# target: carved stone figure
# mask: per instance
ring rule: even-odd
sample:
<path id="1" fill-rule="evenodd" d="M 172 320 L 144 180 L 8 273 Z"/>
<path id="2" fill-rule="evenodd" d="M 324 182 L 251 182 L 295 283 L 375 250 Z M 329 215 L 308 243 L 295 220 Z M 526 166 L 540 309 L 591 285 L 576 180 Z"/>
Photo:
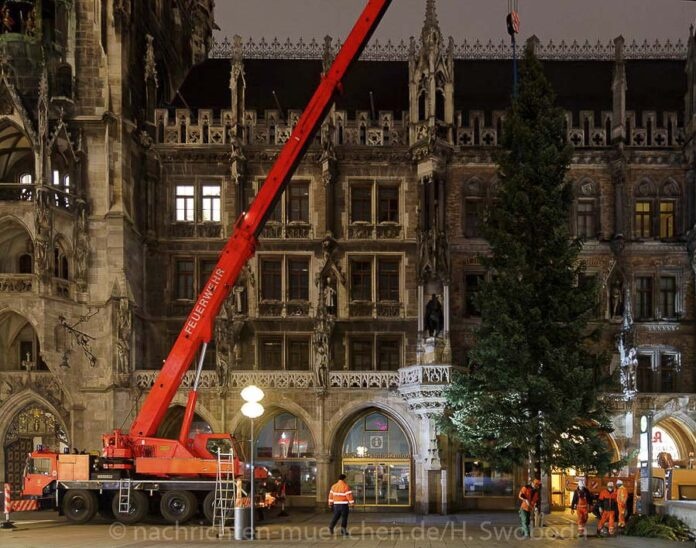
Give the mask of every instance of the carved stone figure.
<path id="1" fill-rule="evenodd" d="M 333 287 L 331 278 L 327 276 L 326 280 L 326 284 L 324 288 L 324 305 L 327 313 L 334 315 L 336 314 L 336 291 Z"/>
<path id="2" fill-rule="evenodd" d="M 443 307 L 439 301 L 436 294 L 432 294 L 431 299 L 426 306 L 425 313 L 425 326 L 430 337 L 437 337 L 441 332 L 444 321 Z"/>
<path id="3" fill-rule="evenodd" d="M 618 317 L 622 315 L 623 311 L 623 293 L 621 287 L 621 283 L 617 280 L 612 286 L 611 291 L 610 300 L 611 310 L 611 317 Z"/>
<path id="4" fill-rule="evenodd" d="M 11 396 L 13 390 L 11 385 L 8 382 L 4 381 L 0 385 L 0 406 Z"/>

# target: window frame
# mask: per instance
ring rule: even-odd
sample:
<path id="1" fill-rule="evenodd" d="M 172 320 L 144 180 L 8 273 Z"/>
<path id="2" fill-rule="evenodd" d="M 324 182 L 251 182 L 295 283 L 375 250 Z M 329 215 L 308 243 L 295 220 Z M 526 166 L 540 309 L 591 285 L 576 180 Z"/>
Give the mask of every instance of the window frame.
<path id="1" fill-rule="evenodd" d="M 177 177 L 170 181 L 172 198 L 171 224 L 191 224 L 198 225 L 209 224 L 218 225 L 222 223 L 224 211 L 224 178 L 217 176 L 205 176 L 201 175 L 187 178 Z M 217 194 L 206 194 L 206 189 L 217 188 Z M 191 193 L 184 193 L 183 189 L 192 188 Z M 180 212 L 184 213 L 180 219 Z"/>
<path id="2" fill-rule="evenodd" d="M 405 355 L 404 342 L 404 338 L 402 334 L 398 334 L 382 332 L 365 333 L 365 332 L 348 333 L 348 344 L 345 344 L 346 362 L 348 370 L 353 371 L 364 371 L 383 372 L 396 371 L 404 366 Z M 381 351 L 390 344 L 395 345 L 396 367 L 382 368 L 384 358 Z M 366 364 L 368 360 L 371 367 L 358 369 L 355 367 L 356 361 L 356 356 L 362 356 L 365 360 Z M 366 349 L 356 355 L 354 344 L 366 344 Z"/>
<path id="3" fill-rule="evenodd" d="M 402 189 L 404 183 L 402 178 L 387 177 L 367 178 L 361 177 L 349 181 L 347 191 L 347 221 L 349 225 L 397 225 L 401 222 L 402 214 L 404 210 Z M 365 192 L 365 196 L 356 202 L 355 193 Z M 384 193 L 392 193 L 396 194 L 390 197 L 385 197 Z M 386 219 L 382 215 L 386 213 Z"/>

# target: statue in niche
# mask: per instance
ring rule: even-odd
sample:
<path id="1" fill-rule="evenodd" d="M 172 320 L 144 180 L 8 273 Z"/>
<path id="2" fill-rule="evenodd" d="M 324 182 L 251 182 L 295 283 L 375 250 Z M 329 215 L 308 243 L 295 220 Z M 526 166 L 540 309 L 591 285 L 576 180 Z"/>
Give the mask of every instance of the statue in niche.
<path id="1" fill-rule="evenodd" d="M 327 277 L 326 282 L 323 293 L 324 301 L 324 305 L 327 313 L 332 315 L 336 315 L 336 290 L 333 286 L 331 277 Z"/>
<path id="2" fill-rule="evenodd" d="M 620 317 L 623 313 L 623 296 L 622 285 L 620 281 L 616 280 L 611 289 L 610 300 L 610 305 L 611 317 Z"/>
<path id="3" fill-rule="evenodd" d="M 430 301 L 427 303 L 425 311 L 425 327 L 430 337 L 437 337 L 443 329 L 444 317 L 443 308 L 435 293 L 433 293 Z"/>

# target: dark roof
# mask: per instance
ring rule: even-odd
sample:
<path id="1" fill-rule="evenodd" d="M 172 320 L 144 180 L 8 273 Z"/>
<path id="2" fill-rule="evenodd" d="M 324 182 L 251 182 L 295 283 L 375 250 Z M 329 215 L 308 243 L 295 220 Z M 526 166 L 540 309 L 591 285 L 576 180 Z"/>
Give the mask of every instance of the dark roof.
<path id="1" fill-rule="evenodd" d="M 274 89 L 284 112 L 290 109 L 303 110 L 320 80 L 321 60 L 251 59 L 244 61 L 246 88 L 246 108 L 257 112 L 262 117 L 264 110 L 277 108 L 273 93 Z M 344 81 L 344 93 L 337 98 L 337 109 L 348 111 L 351 119 L 357 110 L 371 111 L 370 91 L 373 95 L 375 110 L 392 111 L 398 120 L 402 111 L 408 111 L 408 63 L 401 61 L 363 61 L 355 64 Z M 613 61 L 543 61 L 543 67 L 556 93 L 558 106 L 576 113 L 581 110 L 608 111 L 612 109 L 612 82 L 614 65 Z M 627 61 L 627 109 L 640 112 L 644 109 L 660 111 L 669 110 L 682 111 L 686 82 L 683 61 L 661 60 Z M 508 108 L 512 89 L 512 60 L 455 60 L 455 109 L 466 113 L 470 110 L 482 110 L 488 113 Z M 226 59 L 210 59 L 192 68 L 179 90 L 189 108 L 230 109 L 230 61 Z M 175 97 L 170 107 L 185 107 L 180 97 Z"/>
<path id="2" fill-rule="evenodd" d="M 665 111 L 675 111 L 681 113 L 684 108 L 684 98 L 687 88 L 687 80 L 684 61 L 674 60 L 635 60 L 626 62 L 627 85 L 626 100 L 626 109 L 640 112 L 647 110 L 660 112 Z"/>

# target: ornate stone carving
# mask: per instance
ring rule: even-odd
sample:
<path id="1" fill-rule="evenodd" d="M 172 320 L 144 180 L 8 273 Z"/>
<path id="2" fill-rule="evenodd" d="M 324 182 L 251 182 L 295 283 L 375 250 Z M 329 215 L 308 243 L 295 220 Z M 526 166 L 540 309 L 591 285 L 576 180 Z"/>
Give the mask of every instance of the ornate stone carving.
<path id="1" fill-rule="evenodd" d="M 130 377 L 132 369 L 131 364 L 132 313 L 132 308 L 128 298 L 122 297 L 115 300 L 114 304 L 116 308 L 116 332 L 117 336 L 116 341 L 116 373 L 121 382 L 126 382 Z"/>
<path id="2" fill-rule="evenodd" d="M 50 243 L 52 239 L 53 225 L 53 213 L 49 203 L 50 195 L 48 191 L 44 188 L 36 188 L 36 194 L 35 209 L 34 214 L 36 235 L 34 244 L 35 258 L 35 272 L 45 278 L 51 277 L 52 263 L 52 255 L 49 251 Z"/>
<path id="3" fill-rule="evenodd" d="M 75 224 L 74 235 L 75 265 L 75 273 L 74 277 L 78 291 L 83 292 L 87 290 L 87 274 L 88 260 L 90 248 L 89 237 L 86 214 L 86 203 L 82 200 L 78 200 L 77 205 L 77 215 Z"/>
<path id="4" fill-rule="evenodd" d="M 244 57 L 248 59 L 323 59 L 327 47 L 321 47 L 315 38 L 308 42 L 301 38 L 295 43 L 288 38 L 282 43 L 276 38 L 269 42 L 262 38 L 258 43 L 250 39 L 242 45 Z M 615 46 L 612 41 L 605 43 L 599 41 L 593 44 L 586 40 L 582 43 L 575 40 L 569 44 L 563 40 L 555 44 L 552 40 L 545 44 L 537 44 L 536 49 L 537 56 L 541 59 L 554 60 L 596 60 L 613 61 L 615 56 Z M 489 41 L 483 42 L 477 39 L 456 44 L 451 41 L 448 49 L 453 59 L 492 60 L 512 59 L 512 48 L 509 41 L 502 40 L 498 42 Z M 666 59 L 685 60 L 687 51 L 686 45 L 679 39 L 675 44 L 670 41 L 650 43 L 646 40 L 639 42 L 634 40 L 629 44 L 624 46 L 624 59 Z M 389 40 L 385 43 L 375 40 L 370 42 L 361 55 L 361 60 L 392 61 L 407 61 L 409 57 L 417 55 L 420 45 L 412 38 L 406 43 L 403 39 L 397 44 Z M 231 58 L 234 50 L 233 43 L 226 37 L 221 41 L 214 41 L 209 56 L 213 58 Z M 339 39 L 330 51 L 337 52 L 341 45 Z"/>
<path id="5" fill-rule="evenodd" d="M 153 80 L 155 87 L 158 87 L 158 80 L 155 57 L 153 42 L 154 42 L 154 38 L 151 34 L 146 34 L 146 51 L 144 57 L 144 76 L 145 82 L 151 79 Z"/>

